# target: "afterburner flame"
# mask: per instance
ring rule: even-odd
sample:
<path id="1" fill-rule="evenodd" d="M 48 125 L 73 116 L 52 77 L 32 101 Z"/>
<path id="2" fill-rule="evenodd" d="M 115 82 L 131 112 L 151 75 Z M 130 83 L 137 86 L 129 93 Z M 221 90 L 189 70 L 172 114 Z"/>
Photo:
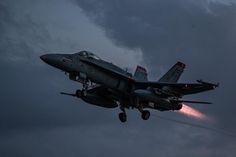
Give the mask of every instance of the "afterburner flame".
<path id="1" fill-rule="evenodd" d="M 207 120 L 208 118 L 206 115 L 195 109 L 191 107 L 186 105 L 187 104 L 182 104 L 182 108 L 178 111 L 176 111 L 180 113 L 188 116 L 191 117 L 203 120 Z"/>

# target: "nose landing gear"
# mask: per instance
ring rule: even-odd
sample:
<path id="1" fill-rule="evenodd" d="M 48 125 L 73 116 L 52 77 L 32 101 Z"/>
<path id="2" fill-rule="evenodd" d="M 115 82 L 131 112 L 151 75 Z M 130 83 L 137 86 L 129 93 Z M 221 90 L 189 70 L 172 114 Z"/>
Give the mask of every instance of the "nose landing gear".
<path id="1" fill-rule="evenodd" d="M 83 87 L 81 93 L 82 96 L 87 96 L 87 92 L 90 86 L 91 88 L 92 85 L 92 81 L 91 83 L 91 87 L 89 84 L 89 80 L 88 80 L 84 82 L 83 83 Z"/>

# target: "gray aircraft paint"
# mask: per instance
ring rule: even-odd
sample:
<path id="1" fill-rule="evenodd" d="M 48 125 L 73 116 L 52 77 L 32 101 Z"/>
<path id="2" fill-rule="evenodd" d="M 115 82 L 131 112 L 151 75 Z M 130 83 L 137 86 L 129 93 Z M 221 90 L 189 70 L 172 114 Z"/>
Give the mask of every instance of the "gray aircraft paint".
<path id="1" fill-rule="evenodd" d="M 64 93 L 62 94 L 76 96 L 88 103 L 103 107 L 110 108 L 117 107 L 118 103 L 125 114 L 125 108 L 129 109 L 130 107 L 139 109 L 144 114 L 143 108 L 150 108 L 162 111 L 175 110 L 181 110 L 183 101 L 178 99 L 187 94 L 192 94 L 214 89 L 218 85 L 200 81 L 196 84 L 190 84 L 176 83 L 183 71 L 185 64 L 178 62 L 157 82 L 149 82 L 147 79 L 147 70 L 138 65 L 133 77 L 131 74 L 115 65 L 101 59 L 92 53 L 87 51 L 81 51 L 74 54 L 48 54 L 41 56 L 42 60 L 51 65 L 68 73 L 71 80 L 77 81 L 82 83 L 84 88 L 81 90 L 77 90 L 75 94 L 68 94 Z M 89 88 L 89 83 L 94 83 L 98 86 Z M 202 103 L 197 101 L 188 101 L 188 103 Z M 149 105 L 150 103 L 154 103 L 154 105 Z"/>

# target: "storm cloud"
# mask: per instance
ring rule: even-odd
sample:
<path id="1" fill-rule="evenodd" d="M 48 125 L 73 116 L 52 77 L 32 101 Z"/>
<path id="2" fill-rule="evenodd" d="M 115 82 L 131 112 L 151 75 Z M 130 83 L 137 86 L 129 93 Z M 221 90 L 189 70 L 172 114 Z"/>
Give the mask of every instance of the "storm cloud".
<path id="1" fill-rule="evenodd" d="M 221 83 L 221 90 L 216 92 L 218 94 L 215 98 L 215 104 L 219 104 L 219 108 L 214 110 L 220 112 L 224 110 L 229 114 L 222 116 L 230 121 L 235 111 L 235 104 L 234 91 L 236 75 L 234 72 L 235 63 L 236 37 L 236 8 L 234 1 L 207 1 L 203 0 L 198 2 L 185 0 L 177 1 L 137 1 L 89 1 L 77 0 L 78 4 L 93 21 L 106 31 L 106 35 L 119 46 L 131 49 L 140 49 L 143 54 L 144 61 L 152 75 L 151 78 L 154 79 L 159 77 L 175 62 L 179 60 L 187 63 L 187 71 L 184 75 L 184 81 L 193 80 L 200 78 Z M 228 107 L 234 110 L 228 111 Z M 228 127 L 232 126 L 229 122 Z M 215 94 L 210 96 L 214 97 Z"/>
<path id="2" fill-rule="evenodd" d="M 0 83 L 1 87 L 0 94 L 0 156 L 111 156 L 224 156 L 235 156 L 236 144 L 235 139 L 224 135 L 199 128 L 190 127 L 160 119 L 157 115 L 215 128 L 219 128 L 231 132 L 236 132 L 235 113 L 236 109 L 234 92 L 236 85 L 235 63 L 236 37 L 236 2 L 231 0 L 181 0 L 177 1 L 165 0 L 132 0 L 126 1 L 112 0 L 47 0 L 38 1 L 24 0 L 20 1 L 12 0 L 1 0 L 0 5 L 0 67 L 1 73 Z M 120 123 L 117 116 L 119 109 L 109 110 L 89 105 L 77 99 L 59 95 L 61 91 L 72 92 L 81 87 L 78 83 L 70 81 L 63 73 L 44 64 L 38 57 L 44 53 L 53 52 L 73 53 L 83 49 L 89 50 L 104 58 L 124 68 L 129 68 L 132 72 L 137 64 L 144 65 L 150 73 L 149 78 L 155 80 L 177 61 L 182 61 L 187 64 L 187 68 L 180 82 L 193 82 L 197 79 L 220 82 L 220 87 L 214 91 L 194 96 L 189 96 L 185 99 L 213 101 L 215 103 L 209 106 L 199 105 L 192 106 L 211 116 L 212 122 L 204 122 L 179 115 L 173 112 L 163 113 L 154 110 L 149 121 L 142 121 L 137 111 L 128 110 L 128 121 L 125 125 Z"/>

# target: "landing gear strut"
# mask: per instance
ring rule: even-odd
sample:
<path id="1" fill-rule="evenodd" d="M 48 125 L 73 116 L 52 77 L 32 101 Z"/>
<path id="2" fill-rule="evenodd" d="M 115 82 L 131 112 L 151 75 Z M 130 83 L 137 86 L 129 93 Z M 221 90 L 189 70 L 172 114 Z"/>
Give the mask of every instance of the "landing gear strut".
<path id="1" fill-rule="evenodd" d="M 83 83 L 83 87 L 81 93 L 82 96 L 87 96 L 87 91 L 89 87 L 89 82 L 87 81 Z"/>

